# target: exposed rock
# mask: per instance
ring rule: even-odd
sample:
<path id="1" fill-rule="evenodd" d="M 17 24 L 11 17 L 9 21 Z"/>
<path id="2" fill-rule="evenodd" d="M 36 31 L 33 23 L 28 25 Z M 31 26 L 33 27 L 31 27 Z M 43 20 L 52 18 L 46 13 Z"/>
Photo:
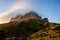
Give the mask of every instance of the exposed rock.
<path id="1" fill-rule="evenodd" d="M 48 18 L 45 18 L 42 20 L 48 22 Z"/>
<path id="2" fill-rule="evenodd" d="M 26 20 L 24 21 L 31 19 L 35 19 L 42 20 L 41 16 L 37 15 L 35 12 L 31 11 L 32 12 L 27 13 L 24 15 L 17 15 L 15 18 L 11 18 L 11 21 L 17 21 L 22 22 L 20 21 Z"/>

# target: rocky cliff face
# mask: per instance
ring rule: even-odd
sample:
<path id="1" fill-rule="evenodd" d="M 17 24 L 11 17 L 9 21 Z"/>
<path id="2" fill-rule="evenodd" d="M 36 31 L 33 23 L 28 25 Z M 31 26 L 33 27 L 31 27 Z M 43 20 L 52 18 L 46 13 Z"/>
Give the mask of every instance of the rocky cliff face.
<path id="1" fill-rule="evenodd" d="M 36 14 L 36 13 L 32 11 L 28 13 L 27 13 L 24 15 L 18 15 L 14 18 L 11 18 L 11 21 L 17 21 L 22 22 L 20 21 L 26 20 L 24 21 L 31 19 L 35 19 L 42 20 L 42 17 Z"/>
<path id="2" fill-rule="evenodd" d="M 42 17 L 38 15 L 36 15 L 38 14 L 32 11 L 29 12 L 24 15 L 17 15 L 16 17 L 12 18 L 11 17 L 11 21 L 17 21 L 17 23 L 19 23 L 23 21 L 26 21 L 32 19 L 44 21 L 49 22 L 48 19 L 49 18 L 46 18 L 42 19 Z"/>
<path id="3" fill-rule="evenodd" d="M 45 18 L 42 20 L 48 22 L 48 18 Z"/>

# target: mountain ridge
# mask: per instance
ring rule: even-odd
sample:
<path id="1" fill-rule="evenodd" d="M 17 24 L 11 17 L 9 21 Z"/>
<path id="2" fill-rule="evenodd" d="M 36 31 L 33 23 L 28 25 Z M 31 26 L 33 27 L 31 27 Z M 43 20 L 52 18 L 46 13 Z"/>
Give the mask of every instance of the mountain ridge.
<path id="1" fill-rule="evenodd" d="M 48 18 L 41 19 L 43 18 L 36 13 L 36 12 L 31 11 L 27 13 L 24 15 L 17 15 L 16 17 L 12 18 L 11 17 L 11 21 L 20 21 L 20 22 L 25 20 L 26 21 L 30 19 L 34 19 L 38 20 L 36 19 L 45 21 L 49 22 L 48 19 Z"/>
<path id="2" fill-rule="evenodd" d="M 51 23 L 47 20 L 49 19 L 47 18 L 42 19 L 42 17 L 38 15 L 34 12 L 30 12 L 26 14 L 22 16 L 23 15 L 18 15 L 15 17 L 10 19 L 12 20 L 8 23 L 2 24 L 0 26 L 0 32 L 1 34 L 0 39 L 1 37 L 2 36 L 7 36 L 5 37 L 6 39 L 7 40 L 60 40 L 60 34 L 59 36 L 60 32 L 60 24 L 56 23 Z"/>

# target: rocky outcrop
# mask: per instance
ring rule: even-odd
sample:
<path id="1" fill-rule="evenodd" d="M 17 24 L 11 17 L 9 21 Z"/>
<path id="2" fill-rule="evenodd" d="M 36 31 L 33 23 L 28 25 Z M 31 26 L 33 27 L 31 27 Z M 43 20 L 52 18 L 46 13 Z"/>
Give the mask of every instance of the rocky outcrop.
<path id="1" fill-rule="evenodd" d="M 48 18 L 45 18 L 42 20 L 48 22 Z"/>
<path id="2" fill-rule="evenodd" d="M 24 15 L 17 15 L 16 17 L 12 18 L 11 17 L 11 21 L 17 21 L 22 22 L 20 21 L 26 20 L 24 21 L 31 19 L 35 19 L 42 20 L 42 17 L 36 14 L 36 13 L 32 11 L 28 13 L 27 13 Z"/>
<path id="3" fill-rule="evenodd" d="M 36 14 L 38 13 L 31 11 L 29 12 L 24 15 L 17 15 L 16 17 L 12 18 L 11 17 L 11 21 L 17 21 L 17 23 L 19 23 L 23 21 L 26 21 L 32 19 L 39 20 L 47 22 L 49 22 L 48 19 L 49 18 L 46 18 L 42 19 L 42 17 Z"/>

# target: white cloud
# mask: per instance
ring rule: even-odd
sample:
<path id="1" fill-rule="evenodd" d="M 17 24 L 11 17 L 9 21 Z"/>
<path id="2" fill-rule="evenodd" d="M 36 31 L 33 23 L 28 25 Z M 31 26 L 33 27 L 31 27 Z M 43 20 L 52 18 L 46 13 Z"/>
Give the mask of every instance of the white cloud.
<path id="1" fill-rule="evenodd" d="M 32 0 L 15 0 L 10 6 L 8 11 L 4 12 L 0 14 L 0 23 L 8 22 L 13 15 L 10 13 L 18 9 L 30 9 L 30 3 L 28 3 Z"/>
<path id="2" fill-rule="evenodd" d="M 10 10 L 15 10 L 20 9 L 24 9 L 28 7 L 28 3 L 21 2 L 23 3 L 17 2 L 19 3 L 13 3 L 11 6 Z"/>
<path id="3" fill-rule="evenodd" d="M 13 2 L 10 8 L 12 10 L 22 9 L 26 9 L 24 8 L 28 9 L 32 6 L 30 5 L 31 1 L 30 3 L 31 0 L 15 0 L 15 2 Z"/>

